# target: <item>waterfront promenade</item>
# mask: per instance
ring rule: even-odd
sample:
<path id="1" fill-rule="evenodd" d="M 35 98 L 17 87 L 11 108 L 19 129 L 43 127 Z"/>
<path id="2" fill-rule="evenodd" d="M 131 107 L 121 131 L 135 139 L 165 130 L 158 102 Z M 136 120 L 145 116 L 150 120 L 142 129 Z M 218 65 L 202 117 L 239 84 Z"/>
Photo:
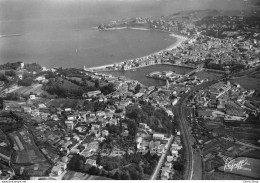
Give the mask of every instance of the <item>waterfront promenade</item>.
<path id="1" fill-rule="evenodd" d="M 169 36 L 177 38 L 176 42 L 173 43 L 173 44 L 166 48 L 151 54 L 141 57 L 123 61 L 116 63 L 99 66 L 93 67 L 85 67 L 84 65 L 84 70 L 89 71 L 102 71 L 121 70 L 134 70 L 140 68 L 149 66 L 153 65 L 162 64 L 166 64 L 179 66 L 188 67 L 192 67 L 192 66 L 176 64 L 166 63 L 156 63 L 154 57 L 162 57 L 163 53 L 167 51 L 170 51 L 177 48 L 178 47 L 180 47 L 183 42 L 188 40 L 188 37 L 187 37 L 170 32 L 154 29 L 137 28 L 127 27 L 119 27 L 117 28 L 110 28 L 105 30 L 109 30 L 125 29 L 142 30 L 146 30 L 144 31 L 153 30 L 160 31 L 164 32 L 169 33 Z M 126 63 L 131 66 L 120 68 L 115 68 L 116 64 L 117 66 L 121 66 Z M 138 60 L 139 66 L 132 66 L 133 62 Z M 154 62 L 147 64 L 143 64 L 143 63 L 148 60 L 152 60 Z"/>

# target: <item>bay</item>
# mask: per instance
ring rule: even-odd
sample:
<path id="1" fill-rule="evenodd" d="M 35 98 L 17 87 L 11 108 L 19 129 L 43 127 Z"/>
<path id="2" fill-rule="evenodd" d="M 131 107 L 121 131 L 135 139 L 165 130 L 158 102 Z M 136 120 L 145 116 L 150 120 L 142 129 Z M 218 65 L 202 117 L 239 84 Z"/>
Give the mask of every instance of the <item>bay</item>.
<path id="1" fill-rule="evenodd" d="M 21 61 L 28 63 L 36 62 L 48 68 L 55 67 L 72 67 L 81 68 L 85 65 L 91 67 L 109 64 L 124 60 L 143 56 L 163 49 L 174 43 L 176 39 L 168 37 L 167 33 L 149 31 L 125 30 L 110 31 L 104 32 L 92 29 L 102 23 L 107 23 L 113 20 L 117 20 L 128 17 L 149 17 L 154 16 L 158 17 L 172 14 L 182 10 L 211 8 L 236 7 L 236 1 L 232 2 L 232 6 L 225 6 L 217 1 L 212 2 L 206 1 L 204 3 L 163 0 L 64 0 L 0 0 L 0 35 L 20 34 L 23 36 L 4 37 L 0 37 L 0 63 L 14 62 Z"/>

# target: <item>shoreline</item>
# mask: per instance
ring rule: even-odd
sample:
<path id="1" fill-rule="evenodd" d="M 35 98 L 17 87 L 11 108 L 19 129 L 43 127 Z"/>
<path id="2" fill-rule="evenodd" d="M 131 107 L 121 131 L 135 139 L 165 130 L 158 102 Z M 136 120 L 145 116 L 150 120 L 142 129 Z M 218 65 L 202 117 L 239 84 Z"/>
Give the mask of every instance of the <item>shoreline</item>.
<path id="1" fill-rule="evenodd" d="M 169 51 L 176 48 L 181 45 L 184 41 L 188 40 L 188 38 L 184 36 L 179 35 L 174 33 L 169 32 L 160 30 L 154 30 L 156 31 L 160 31 L 164 32 L 169 33 L 169 36 L 176 38 L 176 42 L 175 42 L 166 48 L 163 49 L 153 53 L 140 57 L 133 58 L 123 61 L 117 62 L 110 64 L 106 64 L 106 65 L 90 67 L 86 68 L 85 67 L 83 68 L 89 71 L 95 71 L 104 70 L 108 68 L 106 67 L 112 67 L 115 65 L 113 64 L 118 64 L 122 63 L 126 61 L 130 61 L 136 59 L 140 59 L 148 57 L 154 55 L 159 55 L 163 53 L 165 51 Z M 126 29 L 139 30 L 143 30 L 147 31 L 148 30 L 153 30 L 151 29 L 143 28 L 125 27 L 120 27 L 116 28 L 110 28 L 105 30 L 122 30 Z M 157 64 L 153 64 L 151 65 L 147 65 L 134 68 L 129 69 L 129 70 L 136 69 L 148 66 L 156 65 Z M 95 28 L 97 28 L 96 26 Z"/>

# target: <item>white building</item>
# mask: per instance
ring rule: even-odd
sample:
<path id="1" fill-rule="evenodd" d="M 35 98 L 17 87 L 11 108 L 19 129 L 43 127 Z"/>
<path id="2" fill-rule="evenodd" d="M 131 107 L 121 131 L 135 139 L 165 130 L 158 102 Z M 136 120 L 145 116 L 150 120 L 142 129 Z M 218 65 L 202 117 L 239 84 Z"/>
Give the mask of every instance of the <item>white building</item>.
<path id="1" fill-rule="evenodd" d="M 153 134 L 153 139 L 158 140 L 163 140 L 165 136 L 163 135 L 165 134 Z"/>

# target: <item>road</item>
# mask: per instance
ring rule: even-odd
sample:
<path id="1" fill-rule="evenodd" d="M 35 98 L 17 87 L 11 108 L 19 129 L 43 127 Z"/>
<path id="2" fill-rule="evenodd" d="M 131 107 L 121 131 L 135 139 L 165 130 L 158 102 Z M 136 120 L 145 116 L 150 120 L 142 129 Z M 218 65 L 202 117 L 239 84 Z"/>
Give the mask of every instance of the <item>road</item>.
<path id="1" fill-rule="evenodd" d="M 194 161 L 194 157 L 192 145 L 190 141 L 191 133 L 189 130 L 188 122 L 187 122 L 185 113 L 186 105 L 186 101 L 188 98 L 189 97 L 197 91 L 201 89 L 205 88 L 216 83 L 220 81 L 220 78 L 219 80 L 215 80 L 203 83 L 200 85 L 193 88 L 182 97 L 179 102 L 177 109 L 177 115 L 179 118 L 179 126 L 183 143 L 184 147 L 185 168 L 184 177 L 185 180 L 192 180 L 193 176 Z"/>
<path id="2" fill-rule="evenodd" d="M 158 162 L 156 167 L 150 179 L 151 180 L 156 180 L 157 177 L 160 169 L 163 163 L 169 149 L 173 139 L 173 135 L 172 134 L 169 140 L 166 145 L 166 148 L 165 153 L 162 154 L 159 160 L 159 162 Z"/>

